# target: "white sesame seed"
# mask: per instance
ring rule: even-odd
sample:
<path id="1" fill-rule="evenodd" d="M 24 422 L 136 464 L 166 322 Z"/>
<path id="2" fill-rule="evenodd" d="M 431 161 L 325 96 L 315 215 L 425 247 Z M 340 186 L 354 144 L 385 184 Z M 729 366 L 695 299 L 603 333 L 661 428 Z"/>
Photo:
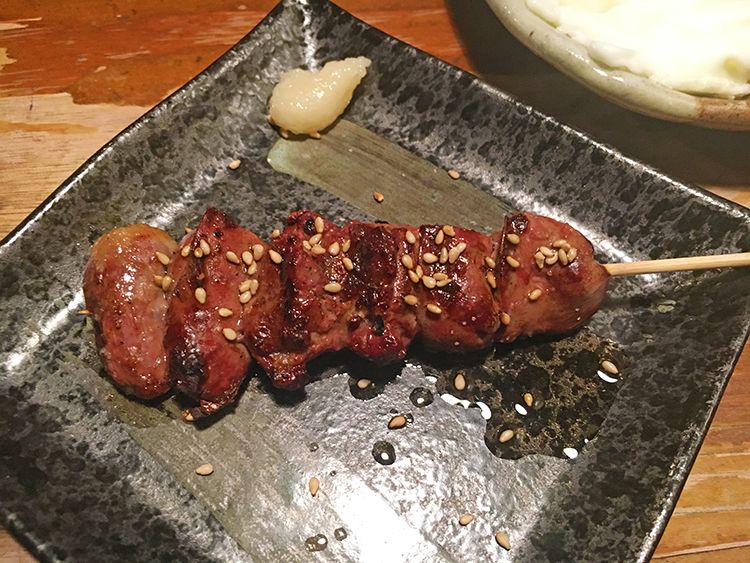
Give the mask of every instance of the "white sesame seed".
<path id="1" fill-rule="evenodd" d="M 420 278 L 423 276 L 424 272 L 421 265 L 417 264 L 415 268 L 415 272 L 416 272 L 419 278 Z"/>
<path id="2" fill-rule="evenodd" d="M 456 245 L 452 247 L 449 251 L 448 259 L 451 264 L 455 263 L 466 248 L 466 243 L 461 242 Z"/>
<path id="3" fill-rule="evenodd" d="M 157 259 L 162 265 L 167 266 L 170 262 L 170 258 L 165 254 L 161 252 L 157 251 L 156 251 L 155 255 Z"/>
<path id="4" fill-rule="evenodd" d="M 462 372 L 461 374 L 460 371 L 455 377 L 453 382 L 455 390 L 462 391 L 466 388 L 466 382 L 465 377 Z"/>
<path id="5" fill-rule="evenodd" d="M 346 253 L 347 252 L 349 251 L 351 243 L 351 239 L 347 239 L 343 242 L 342 247 L 342 251 Z"/>
<path id="6" fill-rule="evenodd" d="M 278 229 L 274 229 L 271 234 L 272 239 L 276 239 L 280 237 L 281 235 L 281 231 Z"/>
<path id="7" fill-rule="evenodd" d="M 414 295 L 409 294 L 411 295 L 404 295 L 403 299 L 405 303 L 411 306 L 415 306 L 418 302 L 418 298 Z"/>
<path id="8" fill-rule="evenodd" d="M 258 268 L 257 264 L 258 263 L 254 262 L 252 264 L 248 266 L 246 271 L 248 275 L 253 275 L 257 272 Z"/>
<path id="9" fill-rule="evenodd" d="M 558 239 L 552 243 L 553 248 L 562 248 L 568 242 L 564 239 Z"/>
<path id="10" fill-rule="evenodd" d="M 182 248 L 180 252 L 180 253 L 182 257 L 187 257 L 190 253 L 190 247 L 187 245 L 183 247 Z"/>
<path id="11" fill-rule="evenodd" d="M 199 247 L 195 248 L 193 252 L 194 256 L 199 259 L 203 257 L 203 252 L 202 248 Z"/>
<path id="12" fill-rule="evenodd" d="M 536 252 L 534 256 L 534 259 L 537 266 L 540 270 L 544 268 L 544 262 L 545 258 L 543 254 L 540 252 Z"/>
<path id="13" fill-rule="evenodd" d="M 163 281 L 163 276 L 159 275 L 155 275 L 153 278 L 154 283 L 159 287 L 162 287 Z"/>
<path id="14" fill-rule="evenodd" d="M 436 281 L 433 277 L 425 275 L 421 278 L 424 285 L 426 288 L 430 289 L 434 288 L 436 285 Z"/>
<path id="15" fill-rule="evenodd" d="M 323 233 L 325 225 L 324 221 L 322 217 L 319 216 L 315 218 L 314 222 L 316 233 L 320 234 Z"/>
<path id="16" fill-rule="evenodd" d="M 422 255 L 422 259 L 425 263 L 430 264 L 434 263 L 438 261 L 438 256 L 430 252 L 427 252 Z"/>
<path id="17" fill-rule="evenodd" d="M 406 254 L 401 257 L 401 262 L 406 268 L 410 270 L 414 268 L 414 264 L 413 260 L 411 256 Z"/>
<path id="18" fill-rule="evenodd" d="M 235 170 L 239 168 L 242 162 L 238 159 L 234 159 L 236 160 L 232 160 L 228 165 L 228 169 Z"/>
<path id="19" fill-rule="evenodd" d="M 612 362 L 608 360 L 605 360 L 601 362 L 601 366 L 603 370 L 611 374 L 615 375 L 619 374 L 619 370 L 616 365 Z"/>
<path id="20" fill-rule="evenodd" d="M 188 226 L 185 226 L 184 229 L 185 234 L 187 234 L 191 233 L 194 229 Z"/>
<path id="21" fill-rule="evenodd" d="M 203 287 L 199 287 L 194 290 L 194 295 L 196 300 L 201 304 L 205 304 L 207 296 L 206 290 Z"/>
<path id="22" fill-rule="evenodd" d="M 407 230 L 405 236 L 406 239 L 409 244 L 415 244 L 416 242 L 416 237 L 412 231 Z"/>
<path id="23" fill-rule="evenodd" d="M 520 265 L 520 263 L 512 256 L 508 255 L 507 257 L 506 255 L 506 261 L 513 269 L 517 269 Z"/>
<path id="24" fill-rule="evenodd" d="M 237 335 L 236 331 L 230 328 L 222 328 L 222 333 L 226 340 L 231 341 L 232 341 L 236 340 L 237 336 Z"/>
<path id="25" fill-rule="evenodd" d="M 502 312 L 501 315 L 500 320 L 501 318 L 501 323 L 506 326 L 510 324 L 511 318 L 511 316 L 506 312 Z"/>
<path id="26" fill-rule="evenodd" d="M 272 249 L 269 249 L 269 257 L 271 258 L 272 262 L 276 264 L 280 264 L 283 260 L 282 256 L 276 251 Z"/>
<path id="27" fill-rule="evenodd" d="M 496 282 L 496 278 L 493 272 L 489 271 L 486 275 L 486 279 L 491 288 L 496 289 L 497 285 Z"/>
<path id="28" fill-rule="evenodd" d="M 240 264 L 240 260 L 236 253 L 232 251 L 227 251 L 225 255 L 226 259 L 231 263 L 236 264 Z"/>
<path id="29" fill-rule="evenodd" d="M 510 550 L 511 548 L 510 542 L 508 536 L 503 531 L 498 531 L 495 535 L 495 539 L 498 544 L 506 550 Z"/>
<path id="30" fill-rule="evenodd" d="M 440 272 L 433 274 L 433 278 L 437 281 L 441 281 L 449 279 L 449 277 L 446 273 Z"/>
<path id="31" fill-rule="evenodd" d="M 246 291 L 241 293 L 239 297 L 239 300 L 241 304 L 245 304 L 249 302 L 250 301 L 252 297 L 252 293 L 248 290 Z"/>
<path id="32" fill-rule="evenodd" d="M 413 283 L 417 283 L 420 281 L 420 277 L 415 270 L 408 270 L 408 275 L 410 279 Z"/>
<path id="33" fill-rule="evenodd" d="M 539 248 L 539 252 L 540 252 L 546 257 L 550 257 L 556 254 L 556 252 L 549 248 L 545 246 L 540 246 Z"/>
<path id="34" fill-rule="evenodd" d="M 461 526 L 466 526 L 471 523 L 474 519 L 474 515 L 466 513 L 460 516 L 458 521 Z"/>
<path id="35" fill-rule="evenodd" d="M 492 257 L 488 256 L 484 259 L 486 265 L 490 268 L 493 269 L 496 267 L 496 263 L 494 259 Z"/>
<path id="36" fill-rule="evenodd" d="M 318 255 L 318 256 L 326 253 L 326 249 L 320 245 L 314 245 L 311 250 L 312 254 L 314 255 Z"/>
<path id="37" fill-rule="evenodd" d="M 500 433 L 499 437 L 499 441 L 500 443 L 504 443 L 510 440 L 514 437 L 514 431 L 510 429 L 507 429 Z"/>
<path id="38" fill-rule="evenodd" d="M 405 416 L 401 415 L 396 415 L 389 420 L 388 427 L 390 429 L 399 429 L 404 427 L 407 423 Z"/>
<path id="39" fill-rule="evenodd" d="M 325 284 L 323 289 L 327 292 L 332 294 L 339 293 L 343 289 L 341 284 L 336 282 L 331 282 L 327 284 Z"/>
<path id="40" fill-rule="evenodd" d="M 252 295 L 256 294 L 259 288 L 259 281 L 256 279 L 252 279 L 251 278 L 250 283 L 249 289 Z"/>
<path id="41" fill-rule="evenodd" d="M 263 256 L 265 252 L 265 247 L 261 244 L 254 244 L 252 247 L 253 258 L 256 260 L 260 260 Z"/>
<path id="42" fill-rule="evenodd" d="M 448 249 L 444 246 L 443 246 L 440 251 L 439 258 L 439 263 L 441 264 L 445 264 L 448 260 L 449 256 Z"/>
<path id="43" fill-rule="evenodd" d="M 545 258 L 545 263 L 548 265 L 554 265 L 559 259 L 557 252 L 555 252 L 552 256 Z"/>
<path id="44" fill-rule="evenodd" d="M 364 378 L 357 380 L 357 387 L 362 390 L 365 389 L 371 385 L 371 380 Z"/>
<path id="45" fill-rule="evenodd" d="M 530 408 L 533 404 L 534 400 L 533 396 L 530 392 L 526 392 L 523 396 L 524 403 Z"/>
<path id="46" fill-rule="evenodd" d="M 302 243 L 303 248 L 307 251 L 309 251 L 313 248 L 312 247 L 311 243 L 307 240 L 303 240 Z"/>
<path id="47" fill-rule="evenodd" d="M 442 313 L 442 309 L 437 305 L 432 303 L 428 304 L 427 303 L 426 309 L 430 312 L 434 314 L 438 315 Z"/>
<path id="48" fill-rule="evenodd" d="M 569 263 L 571 263 L 576 259 L 577 255 L 578 252 L 576 248 L 571 248 L 567 253 Z"/>
<path id="49" fill-rule="evenodd" d="M 251 284 L 251 280 L 248 279 L 241 282 L 238 289 L 240 294 L 250 290 Z"/>
<path id="50" fill-rule="evenodd" d="M 342 258 L 342 262 L 346 270 L 351 271 L 354 267 L 353 263 L 350 258 L 346 257 Z"/>
<path id="51" fill-rule="evenodd" d="M 211 248 L 207 241 L 205 239 L 201 239 L 199 243 L 201 249 L 205 257 L 211 254 Z"/>
<path id="52" fill-rule="evenodd" d="M 199 466 L 195 469 L 195 474 L 202 476 L 206 476 L 211 475 L 214 471 L 213 465 L 209 463 L 206 463 Z"/>
<path id="53" fill-rule="evenodd" d="M 505 236 L 506 240 L 512 244 L 517 245 L 520 243 L 520 238 L 517 234 L 513 233 L 509 233 L 506 237 Z"/>
<path id="54" fill-rule="evenodd" d="M 337 242 L 333 242 L 328 248 L 328 253 L 333 256 L 337 256 L 340 252 L 340 244 Z"/>
<path id="55" fill-rule="evenodd" d="M 444 225 L 442 229 L 446 236 L 453 237 L 455 236 L 455 230 L 453 226 L 451 225 Z"/>
<path id="56" fill-rule="evenodd" d="M 439 245 L 443 243 L 445 235 L 442 229 L 437 232 L 437 233 L 434 240 L 437 245 Z"/>
<path id="57" fill-rule="evenodd" d="M 315 497 L 319 490 L 320 484 L 319 480 L 317 477 L 313 477 L 309 480 L 308 487 L 309 491 L 311 495 L 311 496 Z"/>
<path id="58" fill-rule="evenodd" d="M 253 254 L 249 251 L 243 251 L 241 257 L 243 262 L 248 266 L 254 262 Z"/>
<path id="59" fill-rule="evenodd" d="M 162 289 L 165 291 L 169 290 L 172 284 L 173 280 L 169 275 L 165 275 L 162 280 Z"/>
<path id="60" fill-rule="evenodd" d="M 218 311 L 219 316 L 223 318 L 226 318 L 232 316 L 233 312 L 231 309 L 227 308 L 220 308 Z"/>
<path id="61" fill-rule="evenodd" d="M 560 262 L 562 266 L 567 266 L 569 262 L 568 260 L 568 256 L 564 249 L 560 248 L 558 251 L 558 257 Z"/>
<path id="62" fill-rule="evenodd" d="M 444 279 L 442 280 L 436 281 L 436 286 L 437 288 L 441 288 L 446 286 L 450 284 L 453 281 L 449 279 Z"/>
<path id="63" fill-rule="evenodd" d="M 538 288 L 537 288 L 533 290 L 528 294 L 528 299 L 531 301 L 536 301 L 540 298 L 542 294 L 542 290 Z"/>
<path id="64" fill-rule="evenodd" d="M 372 193 L 374 200 L 379 203 L 382 203 L 383 199 L 384 201 L 384 196 L 382 193 L 375 191 Z"/>
<path id="65" fill-rule="evenodd" d="M 456 179 L 460 178 L 460 176 L 459 172 L 453 169 L 451 169 L 447 171 L 448 176 L 452 179 L 456 180 Z"/>
<path id="66" fill-rule="evenodd" d="M 322 234 L 320 233 L 318 233 L 314 235 L 309 239 L 309 244 L 313 246 L 321 242 L 322 238 Z"/>

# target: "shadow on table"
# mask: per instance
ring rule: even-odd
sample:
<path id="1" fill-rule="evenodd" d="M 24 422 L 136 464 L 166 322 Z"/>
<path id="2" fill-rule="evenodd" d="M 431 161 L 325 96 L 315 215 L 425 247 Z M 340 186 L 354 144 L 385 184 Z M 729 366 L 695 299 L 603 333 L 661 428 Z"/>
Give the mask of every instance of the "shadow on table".
<path id="1" fill-rule="evenodd" d="M 579 85 L 534 55 L 505 29 L 483 0 L 446 0 L 446 5 L 471 62 L 486 81 L 538 109 L 590 134 L 595 138 L 617 148 L 627 155 L 652 165 L 670 175 L 690 183 L 729 188 L 743 188 L 750 191 L 750 132 L 733 132 L 713 130 L 667 122 L 640 115 L 618 107 Z"/>

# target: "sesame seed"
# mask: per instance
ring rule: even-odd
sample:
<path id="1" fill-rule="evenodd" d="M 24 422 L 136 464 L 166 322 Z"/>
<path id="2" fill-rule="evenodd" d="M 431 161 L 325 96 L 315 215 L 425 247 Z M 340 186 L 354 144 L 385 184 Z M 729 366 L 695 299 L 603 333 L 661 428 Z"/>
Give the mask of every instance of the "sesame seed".
<path id="1" fill-rule="evenodd" d="M 258 263 L 254 262 L 252 264 L 248 266 L 246 271 L 248 275 L 253 275 L 257 272 L 258 268 L 257 264 Z"/>
<path id="2" fill-rule="evenodd" d="M 545 246 L 540 246 L 538 250 L 546 257 L 550 257 L 556 254 L 556 252 Z"/>
<path id="3" fill-rule="evenodd" d="M 187 257 L 190 253 L 190 247 L 187 245 L 183 247 L 182 248 L 180 252 L 180 253 L 182 257 Z"/>
<path id="4" fill-rule="evenodd" d="M 512 268 L 517 269 L 520 265 L 520 263 L 512 256 L 508 255 L 507 257 L 506 255 L 506 261 Z"/>
<path id="5" fill-rule="evenodd" d="M 502 431 L 499 436 L 499 442 L 502 443 L 508 442 L 510 440 L 514 437 L 514 431 L 510 429 L 505 429 L 507 430 Z"/>
<path id="6" fill-rule="evenodd" d="M 503 531 L 498 531 L 495 535 L 495 539 L 498 544 L 506 550 L 510 550 L 511 548 L 509 539 L 507 535 Z"/>
<path id="7" fill-rule="evenodd" d="M 256 279 L 251 279 L 250 282 L 250 292 L 254 295 L 256 294 L 259 288 L 259 281 Z"/>
<path id="8" fill-rule="evenodd" d="M 340 244 L 337 242 L 333 242 L 328 248 L 328 253 L 333 256 L 337 256 L 339 254 L 340 250 Z"/>
<path id="9" fill-rule="evenodd" d="M 372 193 L 374 200 L 379 203 L 382 203 L 383 199 L 384 201 L 384 196 L 382 193 L 375 191 Z"/>
<path id="10" fill-rule="evenodd" d="M 161 252 L 157 251 L 156 251 L 155 255 L 157 259 L 162 265 L 167 266 L 170 262 L 170 258 L 165 254 Z"/>
<path id="11" fill-rule="evenodd" d="M 240 264 L 240 260 L 236 253 L 232 251 L 227 251 L 225 255 L 226 259 L 231 263 L 236 264 Z"/>
<path id="12" fill-rule="evenodd" d="M 343 289 L 341 284 L 336 282 L 331 282 L 327 284 L 326 284 L 323 289 L 327 292 L 333 294 L 338 293 Z"/>
<path id="13" fill-rule="evenodd" d="M 201 258 L 203 257 L 203 252 L 202 248 L 198 247 L 194 249 L 193 253 L 195 257 L 200 259 Z"/>
<path id="14" fill-rule="evenodd" d="M 187 234 L 191 233 L 194 229 L 188 226 L 185 226 L 184 229 L 185 234 Z"/>
<path id="15" fill-rule="evenodd" d="M 413 283 L 417 283 L 420 281 L 420 277 L 417 273 L 417 272 L 413 270 L 408 270 L 408 275 L 410 279 Z"/>
<path id="16" fill-rule="evenodd" d="M 322 136 L 319 132 L 315 131 L 313 132 L 308 134 L 310 138 L 312 138 L 318 140 L 322 138 Z"/>
<path id="17" fill-rule="evenodd" d="M 438 245 L 442 244 L 444 240 L 445 235 L 442 229 L 437 232 L 437 233 L 435 237 L 435 243 Z"/>
<path id="18" fill-rule="evenodd" d="M 454 237 L 455 235 L 455 230 L 453 226 L 451 225 L 444 225 L 442 229 L 446 236 Z"/>
<path id="19" fill-rule="evenodd" d="M 534 400 L 533 396 L 530 392 L 526 392 L 523 396 L 524 403 L 530 408 L 533 404 Z"/>
<path id="20" fill-rule="evenodd" d="M 534 256 L 534 260 L 539 270 L 544 268 L 544 262 L 545 258 L 543 254 L 540 252 L 536 252 Z"/>
<path id="21" fill-rule="evenodd" d="M 218 311 L 219 316 L 223 318 L 226 318 L 232 316 L 233 312 L 231 309 L 227 308 L 220 308 Z"/>
<path id="22" fill-rule="evenodd" d="M 346 257 L 344 257 L 342 261 L 344 266 L 346 270 L 351 271 L 354 267 L 353 263 L 350 258 Z"/>
<path id="23" fill-rule="evenodd" d="M 460 178 L 460 173 L 453 169 L 451 169 L 447 171 L 448 176 L 452 179 L 456 180 L 456 179 Z"/>
<path id="24" fill-rule="evenodd" d="M 213 465 L 209 463 L 206 463 L 199 466 L 195 469 L 195 474 L 202 476 L 206 476 L 211 475 L 214 471 Z"/>
<path id="25" fill-rule="evenodd" d="M 319 243 L 322 239 L 322 234 L 320 233 L 316 233 L 318 234 L 313 235 L 309 240 L 310 245 L 315 245 Z"/>
<path id="26" fill-rule="evenodd" d="M 269 257 L 271 258 L 272 262 L 276 264 L 280 264 L 283 260 L 282 256 L 276 251 L 272 249 L 269 249 Z"/>
<path id="27" fill-rule="evenodd" d="M 560 248 L 558 251 L 558 257 L 560 262 L 562 266 L 567 266 L 569 262 L 568 260 L 568 256 L 564 249 Z"/>
<path id="28" fill-rule="evenodd" d="M 433 277 L 425 275 L 421 278 L 424 285 L 426 288 L 430 289 L 434 288 L 436 285 L 436 281 Z"/>
<path id="29" fill-rule="evenodd" d="M 323 233 L 325 225 L 324 221 L 322 217 L 319 216 L 315 218 L 314 222 L 316 233 L 320 234 Z"/>
<path id="30" fill-rule="evenodd" d="M 181 416 L 184 422 L 193 422 L 195 419 L 190 410 L 186 409 L 181 412 Z"/>
<path id="31" fill-rule="evenodd" d="M 281 235 L 281 231 L 278 229 L 274 229 L 271 234 L 272 239 L 276 239 L 280 237 Z"/>
<path id="32" fill-rule="evenodd" d="M 243 251 L 241 257 L 243 262 L 248 266 L 253 263 L 254 259 L 252 253 L 249 251 Z"/>
<path id="33" fill-rule="evenodd" d="M 540 298 L 542 294 L 542 290 L 538 288 L 537 288 L 533 290 L 528 294 L 528 299 L 531 301 L 536 301 Z"/>
<path id="34" fill-rule="evenodd" d="M 414 295 L 409 294 L 411 295 L 404 295 L 403 299 L 405 303 L 411 306 L 415 306 L 418 302 L 418 298 Z"/>
<path id="35" fill-rule="evenodd" d="M 517 245 L 520 243 L 520 236 L 514 233 L 510 233 L 505 236 L 506 240 L 512 244 Z"/>
<path id="36" fill-rule="evenodd" d="M 199 243 L 201 249 L 204 255 L 206 256 L 210 255 L 211 251 L 211 247 L 205 239 L 201 239 Z"/>
<path id="37" fill-rule="evenodd" d="M 308 240 L 303 240 L 302 243 L 303 248 L 307 251 L 310 251 L 312 248 L 312 246 Z"/>
<path id="38" fill-rule="evenodd" d="M 564 239 L 558 239 L 552 243 L 552 247 L 555 248 L 562 248 L 568 242 Z"/>
<path id="39" fill-rule="evenodd" d="M 612 362 L 608 360 L 605 360 L 601 362 L 601 366 L 603 370 L 611 374 L 615 375 L 619 374 L 619 370 L 616 365 Z"/>
<path id="40" fill-rule="evenodd" d="M 326 249 L 320 245 L 314 245 L 311 250 L 312 254 L 315 255 L 321 255 L 326 253 Z"/>
<path id="41" fill-rule="evenodd" d="M 510 324 L 511 320 L 511 316 L 506 312 L 502 312 L 500 317 L 501 321 L 502 324 L 506 326 Z"/>
<path id="42" fill-rule="evenodd" d="M 206 290 L 201 287 L 199 287 L 195 289 L 194 294 L 196 300 L 201 304 L 205 304 L 207 296 Z"/>
<path id="43" fill-rule="evenodd" d="M 236 160 L 232 160 L 228 165 L 228 169 L 235 170 L 239 168 L 242 162 L 238 159 L 234 159 Z"/>
<path id="44" fill-rule="evenodd" d="M 365 389 L 371 385 L 371 380 L 364 378 L 357 380 L 357 387 L 360 389 Z"/>
<path id="45" fill-rule="evenodd" d="M 414 268 L 414 264 L 413 260 L 411 256 L 406 254 L 401 257 L 401 262 L 406 268 L 410 270 Z"/>
<path id="46" fill-rule="evenodd" d="M 461 374 L 460 371 L 455 377 L 453 383 L 455 389 L 459 391 L 463 391 L 466 387 L 466 382 L 465 377 L 462 372 Z"/>
<path id="47" fill-rule="evenodd" d="M 312 477 L 309 481 L 308 486 L 310 494 L 314 497 L 315 497 L 319 490 L 320 484 L 319 479 L 316 477 Z"/>
<path id="48" fill-rule="evenodd" d="M 432 313 L 438 315 L 442 313 L 442 310 L 438 305 L 431 303 L 426 306 L 427 310 Z"/>
<path id="49" fill-rule="evenodd" d="M 163 276 L 159 275 L 155 275 L 153 278 L 154 283 L 159 287 L 162 287 L 163 281 Z"/>
<path id="50" fill-rule="evenodd" d="M 251 280 L 247 279 L 249 280 L 244 280 L 239 286 L 239 293 L 243 293 L 250 290 L 251 284 Z"/>
<path id="51" fill-rule="evenodd" d="M 263 256 L 265 252 L 265 247 L 261 244 L 254 244 L 252 247 L 253 258 L 256 260 L 260 260 Z"/>
<path id="52" fill-rule="evenodd" d="M 399 429 L 404 427 L 407 423 L 405 416 L 401 415 L 396 415 L 389 420 L 388 427 L 390 429 Z"/>
<path id="53" fill-rule="evenodd" d="M 444 245 L 441 249 L 439 256 L 439 262 L 440 264 L 444 264 L 448 261 L 449 255 L 447 248 Z"/>
<path id="54" fill-rule="evenodd" d="M 451 264 L 455 263 L 466 248 L 466 243 L 460 242 L 449 250 L 448 260 Z"/>
<path id="55" fill-rule="evenodd" d="M 558 254 L 555 252 L 552 256 L 548 257 L 544 260 L 547 265 L 554 265 L 559 259 Z"/>
<path id="56" fill-rule="evenodd" d="M 407 230 L 405 236 L 407 242 L 411 244 L 415 244 L 416 242 L 416 237 L 412 231 Z"/>
<path id="57" fill-rule="evenodd" d="M 222 328 L 222 333 L 226 340 L 231 341 L 232 341 L 236 340 L 237 336 L 237 335 L 236 331 L 230 328 Z"/>
<path id="58" fill-rule="evenodd" d="M 280 128 L 279 132 L 281 136 L 285 139 L 287 139 L 289 136 L 289 132 L 287 129 L 281 128 Z"/>
<path id="59" fill-rule="evenodd" d="M 241 304 L 245 304 L 249 302 L 250 301 L 252 297 L 252 293 L 248 290 L 243 292 L 239 295 L 239 300 Z"/>
<path id="60" fill-rule="evenodd" d="M 571 248 L 567 253 L 569 263 L 571 263 L 575 260 L 577 256 L 577 252 L 578 252 L 576 248 Z"/>
<path id="61" fill-rule="evenodd" d="M 496 282 L 496 278 L 493 272 L 489 271 L 486 275 L 486 279 L 491 288 L 496 289 L 497 285 Z"/>
<path id="62" fill-rule="evenodd" d="M 436 287 L 441 288 L 446 286 L 451 283 L 452 280 L 448 279 L 446 279 L 442 280 L 436 281 Z"/>
<path id="63" fill-rule="evenodd" d="M 496 262 L 492 257 L 488 256 L 484 259 L 485 264 L 490 268 L 494 269 L 496 266 Z"/>
<path id="64" fill-rule="evenodd" d="M 461 526 L 465 526 L 469 524 L 474 520 L 474 516 L 471 514 L 466 513 L 460 516 L 458 521 Z"/>
<path id="65" fill-rule="evenodd" d="M 162 288 L 165 292 L 166 291 L 171 287 L 173 281 L 171 277 L 169 275 L 165 275 L 162 280 Z"/>
<path id="66" fill-rule="evenodd" d="M 422 254 L 422 259 L 425 263 L 430 264 L 434 263 L 438 261 L 438 256 L 430 252 L 429 252 Z"/>
<path id="67" fill-rule="evenodd" d="M 441 281 L 449 279 L 449 277 L 446 273 L 440 272 L 433 274 L 433 278 L 437 281 Z"/>

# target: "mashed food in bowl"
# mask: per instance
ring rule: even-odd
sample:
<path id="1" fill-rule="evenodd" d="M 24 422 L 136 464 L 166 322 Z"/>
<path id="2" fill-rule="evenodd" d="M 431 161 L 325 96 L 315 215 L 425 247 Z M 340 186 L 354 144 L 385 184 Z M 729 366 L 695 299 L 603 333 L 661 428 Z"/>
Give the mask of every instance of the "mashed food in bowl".
<path id="1" fill-rule="evenodd" d="M 526 0 L 529 9 L 555 27 L 586 47 L 592 60 L 607 67 L 626 70 L 649 78 L 665 86 L 689 93 L 734 98 L 750 95 L 750 0 Z"/>

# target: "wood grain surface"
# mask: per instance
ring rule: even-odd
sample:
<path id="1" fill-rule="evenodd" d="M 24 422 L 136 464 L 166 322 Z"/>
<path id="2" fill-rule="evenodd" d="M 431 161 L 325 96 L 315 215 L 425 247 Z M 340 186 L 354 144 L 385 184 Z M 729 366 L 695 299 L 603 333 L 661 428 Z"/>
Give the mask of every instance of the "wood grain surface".
<path id="1" fill-rule="evenodd" d="M 271 0 L 108 0 L 3 0 L 0 4 L 0 236 L 8 233 L 101 145 L 227 50 L 259 21 L 275 3 Z M 750 133 L 712 131 L 647 118 L 625 111 L 591 94 L 532 55 L 504 30 L 481 0 L 338 0 L 338 4 L 372 25 L 453 64 L 481 76 L 494 85 L 631 156 L 684 181 L 699 184 L 728 199 L 750 207 Z M 687 483 L 653 558 L 676 563 L 750 561 L 750 353 L 747 347 L 731 379 Z M 0 563 L 33 561 L 33 557 L 5 531 L 0 528 Z"/>

